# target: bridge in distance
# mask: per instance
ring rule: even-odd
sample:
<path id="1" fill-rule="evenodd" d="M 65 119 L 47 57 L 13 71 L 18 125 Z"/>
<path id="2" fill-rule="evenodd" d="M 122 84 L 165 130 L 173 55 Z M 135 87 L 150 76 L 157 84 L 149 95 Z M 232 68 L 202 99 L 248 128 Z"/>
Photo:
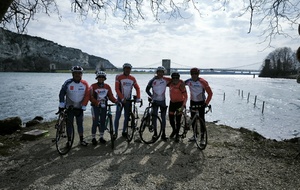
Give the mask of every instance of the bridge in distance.
<path id="1" fill-rule="evenodd" d="M 221 74 L 240 75 L 258 75 L 260 74 L 260 70 L 246 69 L 239 69 L 221 68 L 201 68 L 200 70 L 200 74 Z M 148 67 L 150 68 L 142 67 L 133 67 L 132 71 L 152 72 L 156 72 L 155 71 L 157 67 Z M 177 71 L 182 74 L 189 74 L 190 68 L 171 68 L 170 71 L 170 73 Z M 118 69 L 122 70 L 121 68 Z"/>

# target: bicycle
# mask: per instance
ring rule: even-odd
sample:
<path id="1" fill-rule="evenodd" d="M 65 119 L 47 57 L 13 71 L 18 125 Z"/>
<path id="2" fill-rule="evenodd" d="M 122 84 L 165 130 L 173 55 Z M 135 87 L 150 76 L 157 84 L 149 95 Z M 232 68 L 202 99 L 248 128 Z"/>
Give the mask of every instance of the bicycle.
<path id="1" fill-rule="evenodd" d="M 162 122 L 160 118 L 156 115 L 153 114 L 153 108 L 152 110 L 153 103 L 151 98 L 148 98 L 149 105 L 148 106 L 145 110 L 143 116 L 141 120 L 141 123 L 139 131 L 140 137 L 143 142 L 147 144 L 151 144 L 157 141 L 160 136 L 161 136 L 162 130 Z"/>
<path id="2" fill-rule="evenodd" d="M 183 140 L 185 138 L 187 133 L 190 129 L 190 126 L 194 123 L 193 133 L 193 137 L 195 140 L 197 146 L 200 150 L 204 150 L 206 148 L 207 144 L 207 140 L 208 138 L 206 125 L 202 118 L 200 118 L 200 117 L 198 109 L 204 105 L 195 105 L 190 107 L 189 112 L 193 112 L 197 113 L 191 118 L 187 113 L 188 111 L 185 109 L 181 111 L 176 111 L 176 114 L 182 114 L 179 135 Z M 212 111 L 211 105 L 209 105 L 207 106 L 208 110 L 205 111 L 205 114 Z M 199 134 L 200 132 L 200 136 Z"/>
<path id="3" fill-rule="evenodd" d="M 111 141 L 111 148 L 114 149 L 114 141 L 117 139 L 115 139 L 113 126 L 112 115 L 111 106 L 115 106 L 115 104 L 107 104 L 107 112 L 105 122 L 105 130 L 107 130 L 109 132 Z M 100 117 L 99 119 L 98 126 L 100 126 Z"/>
<path id="4" fill-rule="evenodd" d="M 129 113 L 128 116 L 128 124 L 126 130 L 127 142 L 131 142 L 133 138 L 134 132 L 139 129 L 137 129 L 137 128 L 139 116 L 138 115 L 138 109 L 136 105 L 136 102 L 137 96 L 134 95 L 133 98 L 134 99 L 126 100 L 131 102 Z M 143 103 L 142 99 L 140 102 L 140 107 L 142 107 Z"/>
<path id="5" fill-rule="evenodd" d="M 56 131 L 56 138 L 54 139 L 56 146 L 56 148 L 58 152 L 60 155 L 64 155 L 68 153 L 71 149 L 74 141 L 74 127 L 73 123 L 69 120 L 67 115 L 68 111 L 73 110 L 73 107 L 71 106 L 61 111 L 57 112 L 56 115 L 60 114 L 59 115 L 57 121 L 55 125 Z"/>

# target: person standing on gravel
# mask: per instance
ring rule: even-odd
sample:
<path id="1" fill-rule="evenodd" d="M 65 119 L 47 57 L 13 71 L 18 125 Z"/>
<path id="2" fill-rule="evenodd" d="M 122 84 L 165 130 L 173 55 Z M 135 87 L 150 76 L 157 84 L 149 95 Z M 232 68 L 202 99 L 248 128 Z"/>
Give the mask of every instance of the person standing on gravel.
<path id="1" fill-rule="evenodd" d="M 107 104 L 108 100 L 109 100 L 114 103 L 118 102 L 116 98 L 115 98 L 113 94 L 110 86 L 104 82 L 106 79 L 106 73 L 102 71 L 97 71 L 96 74 L 96 78 L 94 79 L 98 80 L 98 82 L 91 85 L 90 90 L 90 99 L 92 107 L 92 117 L 93 121 L 92 126 L 92 143 L 93 145 L 97 145 L 96 135 L 97 127 L 98 126 L 100 134 L 100 137 L 99 142 L 103 144 L 107 143 L 106 142 L 106 141 L 103 136 L 104 136 L 105 126 L 105 121 L 107 113 Z M 100 125 L 98 125 L 99 121 L 99 115 L 100 117 Z"/>
<path id="2" fill-rule="evenodd" d="M 127 139 L 127 135 L 126 131 L 128 123 L 128 117 L 130 109 L 131 103 L 129 100 L 131 99 L 132 92 L 132 88 L 135 88 L 137 97 L 136 102 L 140 102 L 141 101 L 140 96 L 140 88 L 134 76 L 130 75 L 132 67 L 133 66 L 129 63 L 124 63 L 123 66 L 123 73 L 116 76 L 115 83 L 115 88 L 117 95 L 117 97 L 118 101 L 122 103 L 122 106 L 118 105 L 117 104 L 115 119 L 114 124 L 115 128 L 115 132 L 114 137 L 116 139 L 118 135 L 119 122 L 121 115 L 123 107 L 124 109 L 124 120 L 122 132 L 122 136 Z"/>
<path id="3" fill-rule="evenodd" d="M 198 109 L 200 117 L 205 123 L 205 109 L 211 100 L 212 98 L 213 93 L 210 87 L 208 82 L 204 79 L 200 77 L 199 78 L 200 70 L 197 68 L 192 68 L 190 71 L 191 78 L 186 80 L 185 83 L 189 88 L 190 92 L 190 106 L 195 106 L 199 105 L 202 107 L 198 108 Z M 195 141 L 195 137 L 194 136 L 189 139 L 189 141 Z M 202 129 L 201 128 L 201 139 L 204 135 Z M 196 113 L 192 112 L 191 111 L 191 119 L 195 114 Z M 207 93 L 207 98 L 205 94 L 205 93 Z M 194 128 L 194 123 L 192 125 Z M 202 141 L 200 143 L 204 141 L 200 140 Z"/>
<path id="4" fill-rule="evenodd" d="M 179 135 L 180 127 L 181 123 L 182 111 L 185 108 L 187 99 L 187 94 L 185 84 L 181 79 L 180 81 L 180 74 L 177 72 L 173 72 L 171 75 L 172 81 L 168 83 L 170 99 L 169 108 L 169 121 L 172 128 L 173 129 L 170 138 L 174 138 L 175 136 L 175 142 L 179 142 Z M 180 113 L 175 115 L 176 111 L 180 111 Z"/>
<path id="5" fill-rule="evenodd" d="M 158 109 L 159 107 L 161 111 L 162 129 L 162 133 L 161 138 L 164 142 L 168 139 L 165 132 L 166 122 L 166 113 L 167 109 L 166 100 L 165 94 L 167 85 L 171 80 L 170 78 L 164 77 L 165 69 L 163 66 L 159 66 L 156 70 L 156 76 L 155 76 L 149 81 L 147 86 L 146 89 L 146 93 L 152 98 L 153 102 L 153 113 L 154 115 L 158 115 Z M 152 92 L 150 91 L 152 88 Z M 153 122 L 156 123 L 156 121 Z M 155 137 L 156 136 L 152 137 L 155 138 Z"/>
<path id="6" fill-rule="evenodd" d="M 89 87 L 88 83 L 84 80 L 82 80 L 83 68 L 80 66 L 75 66 L 71 68 L 72 74 L 72 78 L 69 79 L 64 82 L 60 91 L 59 96 L 59 109 L 60 111 L 66 108 L 72 107 L 74 108 L 67 112 L 68 118 L 73 124 L 74 118 L 75 116 L 76 118 L 77 129 L 79 136 L 80 140 L 80 144 L 83 146 L 87 146 L 89 144 L 84 140 L 83 133 L 84 132 L 83 125 L 83 120 L 84 116 L 83 111 L 86 111 L 86 107 L 88 103 L 90 98 L 89 93 Z"/>

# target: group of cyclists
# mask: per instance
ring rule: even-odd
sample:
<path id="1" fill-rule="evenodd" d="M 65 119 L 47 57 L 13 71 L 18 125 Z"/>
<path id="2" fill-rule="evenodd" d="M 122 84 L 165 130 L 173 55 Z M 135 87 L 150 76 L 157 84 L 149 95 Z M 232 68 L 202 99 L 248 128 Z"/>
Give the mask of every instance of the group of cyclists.
<path id="1" fill-rule="evenodd" d="M 109 84 L 105 83 L 106 77 L 106 73 L 102 71 L 96 71 L 96 78 L 97 82 L 89 86 L 87 82 L 82 79 L 83 69 L 80 65 L 72 67 L 72 77 L 64 82 L 59 94 L 59 109 L 60 111 L 71 106 L 74 108 L 67 113 L 68 119 L 73 123 L 76 118 L 77 129 L 81 146 L 86 146 L 89 144 L 84 140 L 83 131 L 83 122 L 84 112 L 89 101 L 91 102 L 92 110 L 92 144 L 97 146 L 96 133 L 98 127 L 100 134 L 99 142 L 105 144 L 104 134 L 108 100 L 116 104 L 116 111 L 114 123 L 114 138 L 118 138 L 119 121 L 124 108 L 124 119 L 122 133 L 122 137 L 127 137 L 126 129 L 128 124 L 128 115 L 130 111 L 132 90 L 135 89 L 137 98 L 135 102 L 141 102 L 141 96 L 140 88 L 136 79 L 131 74 L 132 65 L 126 62 L 123 66 L 123 73 L 117 75 L 115 79 L 115 89 L 117 98 L 114 97 L 112 90 Z M 201 118 L 205 121 L 205 107 L 210 103 L 213 93 L 207 81 L 199 76 L 200 72 L 199 68 L 192 68 L 190 71 L 191 78 L 184 81 L 180 79 L 180 74 L 174 71 L 169 78 L 165 76 L 166 69 L 160 65 L 156 70 L 156 75 L 147 83 L 146 92 L 151 99 L 153 104 L 153 113 L 157 115 L 159 108 L 162 122 L 162 131 L 161 140 L 166 141 L 169 139 L 166 133 L 166 115 L 168 107 L 166 103 L 166 88 L 169 87 L 170 98 L 168 115 L 172 131 L 169 138 L 175 138 L 175 142 L 179 142 L 179 135 L 181 114 L 174 114 L 184 109 L 188 98 L 186 87 L 189 86 L 190 96 L 190 106 L 197 105 L 202 105 L 198 109 Z M 195 140 L 193 135 L 189 140 L 190 142 Z M 192 117 L 196 113 L 190 113 Z"/>

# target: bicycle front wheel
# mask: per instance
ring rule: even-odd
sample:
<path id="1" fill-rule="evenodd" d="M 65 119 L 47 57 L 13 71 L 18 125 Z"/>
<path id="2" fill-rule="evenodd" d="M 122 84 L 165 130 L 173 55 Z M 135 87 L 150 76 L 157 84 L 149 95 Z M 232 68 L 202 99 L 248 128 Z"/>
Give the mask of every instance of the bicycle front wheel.
<path id="1" fill-rule="evenodd" d="M 134 124 L 136 124 L 135 117 L 133 113 L 130 113 L 128 120 L 128 125 L 126 131 L 127 137 L 127 141 L 130 142 L 132 141 L 135 130 L 136 125 Z"/>
<path id="2" fill-rule="evenodd" d="M 186 137 L 187 129 L 188 131 L 187 124 L 187 120 L 186 115 L 183 114 L 181 117 L 180 126 L 179 133 L 178 133 L 181 138 L 185 138 Z"/>
<path id="3" fill-rule="evenodd" d="M 151 144 L 157 141 L 160 136 L 162 131 L 162 127 L 161 120 L 158 116 L 149 114 L 149 115 L 144 118 L 141 124 L 139 132 L 141 140 L 145 143 L 147 144 Z"/>
<path id="4" fill-rule="evenodd" d="M 200 150 L 204 150 L 206 148 L 207 144 L 207 131 L 205 123 L 199 116 L 196 118 L 195 125 L 193 133 L 194 131 L 194 137 L 196 141 L 197 146 Z"/>
<path id="5" fill-rule="evenodd" d="M 73 144 L 74 138 L 74 128 L 73 123 L 68 120 L 67 118 L 63 118 L 63 119 L 59 121 L 56 127 L 57 127 L 56 134 L 56 148 L 58 152 L 60 155 L 64 155 L 68 153 L 70 150 Z"/>

